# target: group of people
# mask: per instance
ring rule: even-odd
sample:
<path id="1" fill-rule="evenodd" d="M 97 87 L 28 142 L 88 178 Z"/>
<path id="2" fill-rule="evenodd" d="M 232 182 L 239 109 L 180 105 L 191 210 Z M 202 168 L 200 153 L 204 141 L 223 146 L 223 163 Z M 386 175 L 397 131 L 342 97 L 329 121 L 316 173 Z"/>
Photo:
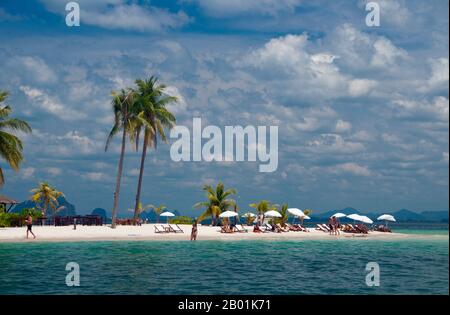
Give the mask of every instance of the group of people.
<path id="1" fill-rule="evenodd" d="M 330 235 L 340 235 L 340 231 L 339 230 L 340 226 L 340 222 L 338 218 L 334 216 L 333 216 L 328 219 L 328 224 L 330 231 Z"/>

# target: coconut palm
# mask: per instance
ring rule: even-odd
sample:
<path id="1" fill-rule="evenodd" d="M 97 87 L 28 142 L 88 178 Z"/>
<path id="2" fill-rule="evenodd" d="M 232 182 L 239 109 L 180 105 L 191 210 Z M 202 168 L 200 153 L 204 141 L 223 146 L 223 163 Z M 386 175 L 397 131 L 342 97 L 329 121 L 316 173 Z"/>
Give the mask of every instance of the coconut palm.
<path id="1" fill-rule="evenodd" d="M 152 77 L 146 80 L 136 80 L 137 90 L 137 97 L 136 101 L 137 111 L 141 113 L 140 115 L 147 123 L 136 126 L 137 131 L 135 135 L 136 139 L 139 139 L 139 133 L 142 128 L 144 136 L 140 167 L 136 197 L 134 219 L 135 223 L 139 215 L 138 209 L 140 201 L 144 169 L 148 146 L 157 149 L 158 135 L 165 143 L 167 140 L 165 132 L 165 128 L 171 128 L 175 125 L 176 119 L 174 115 L 166 108 L 167 105 L 179 101 L 176 97 L 170 96 L 165 93 L 166 85 L 158 83 L 158 78 Z"/>
<path id="2" fill-rule="evenodd" d="M 45 215 L 48 209 L 52 208 L 54 215 L 57 211 L 59 203 L 58 200 L 59 197 L 64 197 L 63 193 L 58 191 L 53 187 L 52 187 L 46 182 L 41 182 L 37 188 L 31 190 L 32 195 L 31 200 L 40 205 L 43 213 Z"/>
<path id="3" fill-rule="evenodd" d="M 232 209 L 237 209 L 235 200 L 228 198 L 232 195 L 234 195 L 237 193 L 236 189 L 232 188 L 226 190 L 223 183 L 219 182 L 215 188 L 209 185 L 205 185 L 203 189 L 206 193 L 208 201 L 198 203 L 193 206 L 196 208 L 203 208 L 206 210 L 198 217 L 198 222 L 199 222 L 208 217 L 212 217 L 212 224 L 216 226 L 217 219 L 222 212 Z"/>
<path id="4" fill-rule="evenodd" d="M 161 222 L 160 221 L 160 215 L 163 211 L 167 209 L 168 208 L 164 205 L 161 205 L 157 207 L 158 206 L 152 205 L 151 204 L 144 207 L 147 209 L 152 209 L 157 215 L 157 223 Z"/>
<path id="5" fill-rule="evenodd" d="M 12 111 L 11 107 L 2 105 L 7 97 L 9 92 L 0 91 L 0 158 L 6 161 L 9 166 L 14 170 L 18 170 L 23 159 L 23 146 L 22 142 L 19 138 L 7 131 L 19 131 L 27 133 L 32 132 L 30 127 L 25 121 L 18 119 L 8 118 Z M 0 166 L 0 187 L 4 184 L 5 180 L 2 168 Z"/>
<path id="6" fill-rule="evenodd" d="M 134 106 L 136 93 L 130 89 L 125 90 L 123 88 L 119 93 L 115 92 L 111 93 L 113 98 L 111 102 L 114 114 L 114 124 L 109 134 L 105 147 L 105 151 L 107 151 L 113 138 L 122 130 L 121 151 L 118 164 L 118 170 L 116 180 L 112 213 L 112 222 L 111 227 L 116 228 L 116 221 L 121 182 L 126 145 L 126 139 L 128 135 L 133 140 L 135 126 L 144 121 L 139 118 L 138 112 L 136 114 Z"/>
<path id="7" fill-rule="evenodd" d="M 285 203 L 280 206 L 279 205 L 279 210 L 278 210 L 282 216 L 279 220 L 278 219 L 279 223 L 284 224 L 288 221 L 288 215 L 287 208 L 288 210 L 288 205 L 289 204 Z"/>
<path id="8" fill-rule="evenodd" d="M 258 203 L 254 203 L 249 205 L 250 207 L 255 208 L 255 209 L 259 215 L 259 219 L 260 219 L 259 223 L 262 224 L 264 221 L 264 214 L 268 211 L 273 210 L 277 210 L 277 205 L 272 204 L 270 201 L 264 200 L 262 200 Z"/>

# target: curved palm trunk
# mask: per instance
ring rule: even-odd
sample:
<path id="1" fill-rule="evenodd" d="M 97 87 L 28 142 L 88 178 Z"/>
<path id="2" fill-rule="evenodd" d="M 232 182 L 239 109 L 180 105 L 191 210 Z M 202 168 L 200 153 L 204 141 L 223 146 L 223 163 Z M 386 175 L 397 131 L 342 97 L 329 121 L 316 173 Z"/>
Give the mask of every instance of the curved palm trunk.
<path id="1" fill-rule="evenodd" d="M 146 133 L 144 137 L 143 149 L 142 152 L 140 170 L 138 184 L 137 190 L 135 207 L 133 223 L 136 224 L 139 214 L 139 209 L 140 199 L 142 184 L 143 175 L 144 171 L 145 161 L 147 150 L 148 139 L 149 135 Z"/>
<path id="2" fill-rule="evenodd" d="M 125 152 L 126 140 L 126 131 L 124 127 L 122 138 L 121 152 L 118 165 L 118 170 L 116 182 L 116 186 L 114 194 L 114 200 L 112 212 L 112 221 L 111 228 L 116 228 L 116 223 L 117 211 L 119 200 L 120 189 L 121 183 L 121 179 L 123 171 L 123 165 Z"/>

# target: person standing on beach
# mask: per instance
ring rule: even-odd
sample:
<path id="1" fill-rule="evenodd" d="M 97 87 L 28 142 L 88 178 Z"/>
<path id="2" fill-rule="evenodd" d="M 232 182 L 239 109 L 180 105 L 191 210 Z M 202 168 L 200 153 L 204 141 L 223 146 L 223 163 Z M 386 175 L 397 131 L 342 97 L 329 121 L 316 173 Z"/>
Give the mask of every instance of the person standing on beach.
<path id="1" fill-rule="evenodd" d="M 340 223 L 339 218 L 335 217 L 335 233 L 336 235 L 340 235 L 340 230 L 339 232 L 340 227 Z"/>
<path id="2" fill-rule="evenodd" d="M 334 216 L 332 217 L 330 217 L 328 221 L 328 225 L 330 234 L 331 236 L 334 231 Z"/>
<path id="3" fill-rule="evenodd" d="M 197 220 L 195 220 L 192 227 L 191 236 L 190 240 L 193 241 L 195 241 L 197 237 L 198 230 L 197 225 Z"/>
<path id="4" fill-rule="evenodd" d="M 35 234 L 32 231 L 32 224 L 33 220 L 31 215 L 28 215 L 26 219 L 27 228 L 26 235 L 27 240 L 29 237 L 29 233 L 31 233 L 32 234 L 34 239 L 36 238 Z"/>

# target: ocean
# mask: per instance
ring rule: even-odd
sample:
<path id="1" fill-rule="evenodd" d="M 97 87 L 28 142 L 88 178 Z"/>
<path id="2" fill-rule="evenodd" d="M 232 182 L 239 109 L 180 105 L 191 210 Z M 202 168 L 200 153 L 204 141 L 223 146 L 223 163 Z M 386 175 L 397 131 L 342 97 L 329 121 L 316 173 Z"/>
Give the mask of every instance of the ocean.
<path id="1" fill-rule="evenodd" d="M 301 295 L 306 294 L 425 294 L 449 294 L 449 247 L 448 230 L 422 230 L 418 231 L 425 237 L 395 241 L 360 239 L 284 241 L 170 241 L 166 242 L 150 241 L 86 242 L 62 243 L 0 243 L 0 294 L 186 294 L 190 295 L 211 294 Z M 80 268 L 80 287 L 66 285 L 66 265 L 69 261 L 77 263 Z M 375 261 L 380 267 L 380 285 L 369 287 L 366 283 L 366 264 Z"/>

